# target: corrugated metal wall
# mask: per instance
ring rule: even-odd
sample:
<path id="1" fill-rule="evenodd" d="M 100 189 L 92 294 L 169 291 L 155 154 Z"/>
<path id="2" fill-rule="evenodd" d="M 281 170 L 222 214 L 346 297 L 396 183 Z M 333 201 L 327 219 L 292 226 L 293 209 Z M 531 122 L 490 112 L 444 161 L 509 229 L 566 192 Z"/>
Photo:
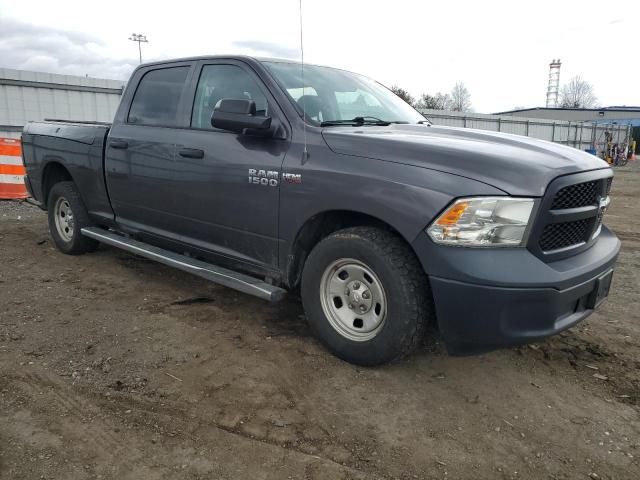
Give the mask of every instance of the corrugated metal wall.
<path id="1" fill-rule="evenodd" d="M 0 137 L 19 137 L 22 127 L 29 121 L 37 121 L 49 118 L 111 122 L 117 109 L 125 82 L 112 80 L 5 69 L 0 69 Z"/>
<path id="2" fill-rule="evenodd" d="M 533 118 L 455 112 L 436 110 L 419 109 L 422 113 L 436 125 L 480 129 L 522 135 L 563 144 L 584 150 L 594 148 L 601 152 L 605 146 L 605 131 L 613 133 L 613 143 L 627 143 L 629 132 L 628 125 L 618 125 L 596 124 L 589 122 L 574 122 Z"/>

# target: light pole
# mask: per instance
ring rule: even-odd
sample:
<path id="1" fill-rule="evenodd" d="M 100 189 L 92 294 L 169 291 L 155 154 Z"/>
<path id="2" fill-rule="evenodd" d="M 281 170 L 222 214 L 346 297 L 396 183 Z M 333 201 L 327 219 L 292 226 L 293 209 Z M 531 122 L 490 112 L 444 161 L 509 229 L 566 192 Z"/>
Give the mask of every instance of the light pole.
<path id="1" fill-rule="evenodd" d="M 129 36 L 129 40 L 134 41 L 138 43 L 139 51 L 139 58 L 140 64 L 142 63 L 141 48 L 141 43 L 148 43 L 148 41 L 145 35 L 141 34 L 132 33 L 130 37 Z"/>

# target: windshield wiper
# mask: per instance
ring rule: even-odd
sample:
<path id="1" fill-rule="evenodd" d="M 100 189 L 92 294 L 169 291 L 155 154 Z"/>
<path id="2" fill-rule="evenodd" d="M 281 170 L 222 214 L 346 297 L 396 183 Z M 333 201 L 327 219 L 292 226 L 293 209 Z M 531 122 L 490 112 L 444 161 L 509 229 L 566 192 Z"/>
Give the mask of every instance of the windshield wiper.
<path id="1" fill-rule="evenodd" d="M 391 124 L 405 124 L 409 122 L 403 121 L 387 121 L 371 116 L 357 116 L 352 119 L 340 120 L 342 119 L 334 120 L 329 120 L 321 122 L 321 127 L 330 126 L 338 126 L 342 125 L 353 126 L 372 125 L 377 126 L 387 126 Z"/>

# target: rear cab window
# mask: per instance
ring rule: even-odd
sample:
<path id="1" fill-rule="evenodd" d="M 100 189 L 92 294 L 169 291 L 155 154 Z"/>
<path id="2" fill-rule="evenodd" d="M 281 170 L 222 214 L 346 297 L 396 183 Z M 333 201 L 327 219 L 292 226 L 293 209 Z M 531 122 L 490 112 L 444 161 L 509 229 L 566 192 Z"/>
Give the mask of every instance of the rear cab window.
<path id="1" fill-rule="evenodd" d="M 127 123 L 131 124 L 172 127 L 178 126 L 178 113 L 181 97 L 186 86 L 186 81 L 190 66 L 177 66 L 151 70 L 142 77 L 135 92 L 127 118 Z"/>

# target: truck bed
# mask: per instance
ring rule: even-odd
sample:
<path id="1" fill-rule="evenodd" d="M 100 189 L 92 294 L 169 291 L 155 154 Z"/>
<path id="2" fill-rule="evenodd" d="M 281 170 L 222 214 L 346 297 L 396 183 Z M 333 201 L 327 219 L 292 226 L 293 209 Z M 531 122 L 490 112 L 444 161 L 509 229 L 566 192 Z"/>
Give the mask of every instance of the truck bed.
<path id="1" fill-rule="evenodd" d="M 28 185 L 34 198 L 46 208 L 49 183 L 52 175 L 69 175 L 78 187 L 90 215 L 110 221 L 114 216 L 109 202 L 105 184 L 104 158 L 105 144 L 110 128 L 110 124 L 99 122 L 77 122 L 54 120 L 40 122 L 29 122 L 25 127 L 22 138 L 23 142 L 23 160 L 27 171 Z"/>

